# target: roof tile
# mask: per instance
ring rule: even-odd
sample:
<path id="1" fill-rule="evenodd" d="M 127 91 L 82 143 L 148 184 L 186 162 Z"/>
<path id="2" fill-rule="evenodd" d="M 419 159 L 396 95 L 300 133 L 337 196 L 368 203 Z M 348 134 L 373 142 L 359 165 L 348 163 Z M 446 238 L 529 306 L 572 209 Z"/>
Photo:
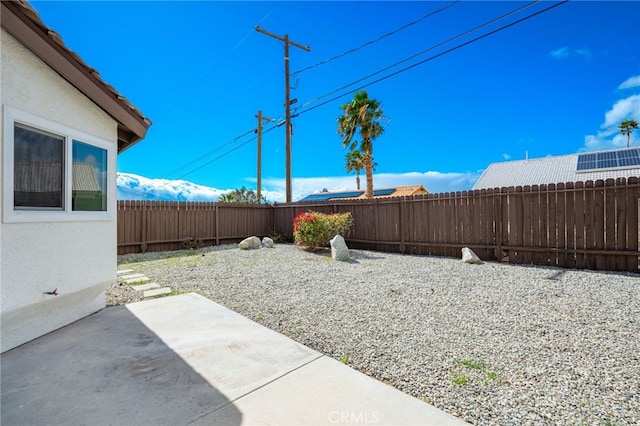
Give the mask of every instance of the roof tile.
<path id="1" fill-rule="evenodd" d="M 34 24 L 42 29 L 48 36 L 52 40 L 64 50 L 82 67 L 97 80 L 97 82 L 113 94 L 118 100 L 122 104 L 132 111 L 138 116 L 140 120 L 151 126 L 151 121 L 146 117 L 121 94 L 115 88 L 104 81 L 96 70 L 85 63 L 83 59 L 75 52 L 68 48 L 59 34 L 43 22 L 38 13 L 28 1 L 24 0 L 17 0 L 12 2 L 19 6 L 25 16 L 31 20 Z"/>
<path id="2" fill-rule="evenodd" d="M 356 191 L 322 192 L 311 194 L 299 200 L 299 202 L 339 200 L 366 199 L 365 192 L 364 190 L 358 190 Z M 428 194 L 428 191 L 421 185 L 416 185 L 412 186 L 403 186 L 392 188 L 379 188 L 374 190 L 374 198 L 385 198 Z"/>

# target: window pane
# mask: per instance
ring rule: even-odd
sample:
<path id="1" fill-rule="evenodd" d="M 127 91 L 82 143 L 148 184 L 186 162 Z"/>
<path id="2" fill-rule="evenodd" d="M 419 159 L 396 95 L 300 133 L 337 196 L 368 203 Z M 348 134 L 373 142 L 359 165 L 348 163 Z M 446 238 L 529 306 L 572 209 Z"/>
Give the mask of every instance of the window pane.
<path id="1" fill-rule="evenodd" d="M 73 165 L 72 200 L 72 209 L 75 211 L 107 211 L 107 150 L 85 143 L 74 140 L 72 149 Z"/>
<path id="2" fill-rule="evenodd" d="M 14 208 L 48 208 L 63 209 L 63 192 L 64 170 L 63 164 L 64 146 L 64 138 L 15 123 L 14 128 Z"/>

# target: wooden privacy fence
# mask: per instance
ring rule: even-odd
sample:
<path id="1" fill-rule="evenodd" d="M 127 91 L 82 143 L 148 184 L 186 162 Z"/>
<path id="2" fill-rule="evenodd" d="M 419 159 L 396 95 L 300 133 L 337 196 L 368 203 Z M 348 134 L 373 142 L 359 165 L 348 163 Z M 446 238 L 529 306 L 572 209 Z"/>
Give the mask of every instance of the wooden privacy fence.
<path id="1" fill-rule="evenodd" d="M 200 246 L 216 245 L 237 242 L 251 235 L 265 235 L 270 229 L 274 212 L 270 205 L 248 204 L 196 202 L 132 201 L 118 201 L 117 215 L 118 225 L 118 255 L 123 254 L 153 251 L 167 251 Z"/>
<path id="2" fill-rule="evenodd" d="M 327 213 L 338 212 L 352 212 L 354 225 L 347 239 L 349 247 L 375 250 L 430 255 L 460 257 L 462 247 L 471 247 L 483 260 L 497 260 L 520 264 L 546 265 L 570 268 L 639 272 L 639 214 L 640 184 L 637 177 L 562 184 L 501 188 L 410 197 L 268 205 L 121 201 L 118 206 L 118 254 L 142 251 L 172 250 L 182 248 L 188 239 L 202 240 L 205 245 L 236 242 L 248 236 L 274 234 L 292 236 L 292 221 L 298 213 L 311 210 Z"/>
<path id="3" fill-rule="evenodd" d="M 354 225 L 347 240 L 349 247 L 416 254 L 461 257 L 461 247 L 471 247 L 483 260 L 497 260 L 520 264 L 546 265 L 570 268 L 639 272 L 639 234 L 638 230 L 640 189 L 638 178 L 620 179 L 616 180 L 502 188 L 399 198 L 335 201 L 328 203 L 275 205 L 274 228 L 281 235 L 291 234 L 291 224 L 295 216 L 302 211 L 314 210 L 326 213 L 337 212 L 351 212 L 354 218 Z"/>

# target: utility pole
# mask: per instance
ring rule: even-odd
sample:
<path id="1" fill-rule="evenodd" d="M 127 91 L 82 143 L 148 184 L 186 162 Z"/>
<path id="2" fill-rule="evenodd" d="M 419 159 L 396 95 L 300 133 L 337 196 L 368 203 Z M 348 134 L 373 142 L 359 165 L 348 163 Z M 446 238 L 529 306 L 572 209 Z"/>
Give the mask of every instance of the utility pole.
<path id="1" fill-rule="evenodd" d="M 264 120 L 271 122 L 275 122 L 276 120 L 271 118 L 265 117 L 262 114 L 261 110 L 259 110 L 256 116 L 258 120 L 257 135 L 257 194 L 258 202 L 261 202 L 261 174 L 262 152 L 262 124 Z"/>
<path id="2" fill-rule="evenodd" d="M 291 103 L 290 96 L 289 54 L 289 44 L 309 52 L 311 47 L 299 44 L 289 40 L 288 35 L 280 36 L 269 32 L 263 29 L 259 26 L 256 26 L 256 30 L 259 32 L 284 42 L 284 57 L 285 79 L 285 136 L 286 158 L 286 202 L 290 203 L 292 198 L 291 185 L 291 138 L 292 132 L 290 107 Z"/>

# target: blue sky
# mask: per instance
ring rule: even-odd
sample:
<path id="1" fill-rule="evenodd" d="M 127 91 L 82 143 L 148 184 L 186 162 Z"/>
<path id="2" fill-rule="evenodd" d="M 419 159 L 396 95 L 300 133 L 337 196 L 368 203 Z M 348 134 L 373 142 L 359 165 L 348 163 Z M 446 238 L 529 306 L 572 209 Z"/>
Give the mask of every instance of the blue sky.
<path id="1" fill-rule="evenodd" d="M 640 1 L 571 1 L 474 42 L 470 40 L 558 3 L 544 0 L 470 34 L 461 34 L 530 3 L 524 2 L 462 0 L 398 2 L 339 1 L 177 2 L 32 2 L 45 23 L 62 35 L 64 42 L 154 122 L 145 139 L 117 157 L 122 186 L 136 186 L 120 197 L 132 198 L 161 186 L 167 195 L 189 183 L 191 195 L 174 196 L 206 199 L 232 188 L 255 187 L 256 167 L 255 115 L 259 109 L 268 117 L 281 118 L 284 114 L 283 43 L 255 31 L 255 25 L 311 48 L 310 53 L 291 46 L 290 59 L 292 74 L 414 23 L 404 29 L 342 57 L 301 72 L 292 79 L 295 117 L 292 156 L 293 200 L 323 188 L 338 190 L 355 188 L 355 176 L 344 171 L 344 154 L 335 128 L 341 105 L 354 95 L 348 91 L 394 73 L 399 72 L 364 89 L 381 102 L 385 117 L 385 134 L 374 142 L 374 158 L 378 165 L 374 179 L 374 187 L 422 184 L 432 193 L 468 189 L 491 162 L 558 155 L 623 146 L 627 140 L 616 131 L 621 119 L 640 119 Z M 272 201 L 283 201 L 285 169 L 284 125 L 263 134 L 263 189 Z M 390 68 L 343 90 L 328 93 L 389 67 Z M 429 51 L 394 67 L 390 66 L 425 50 Z M 448 53 L 443 52 L 467 42 L 471 43 Z M 640 145 L 637 133 L 631 144 Z M 397 72 L 424 60 L 407 71 Z"/>

